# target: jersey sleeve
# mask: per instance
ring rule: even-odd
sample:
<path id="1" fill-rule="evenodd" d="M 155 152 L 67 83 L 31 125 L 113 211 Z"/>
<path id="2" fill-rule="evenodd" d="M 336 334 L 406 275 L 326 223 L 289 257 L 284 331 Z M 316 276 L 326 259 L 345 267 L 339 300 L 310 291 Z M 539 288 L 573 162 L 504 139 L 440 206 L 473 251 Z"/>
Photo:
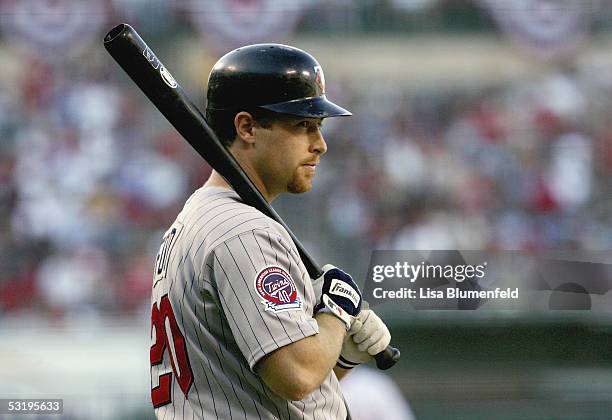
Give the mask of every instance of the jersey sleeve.
<path id="1" fill-rule="evenodd" d="M 299 262 L 298 256 L 283 240 L 279 235 L 269 229 L 254 229 L 227 240 L 215 247 L 210 259 L 220 304 L 225 314 L 237 344 L 251 368 L 264 356 L 281 347 L 318 333 L 318 325 L 312 314 L 314 295 L 309 277 Z"/>

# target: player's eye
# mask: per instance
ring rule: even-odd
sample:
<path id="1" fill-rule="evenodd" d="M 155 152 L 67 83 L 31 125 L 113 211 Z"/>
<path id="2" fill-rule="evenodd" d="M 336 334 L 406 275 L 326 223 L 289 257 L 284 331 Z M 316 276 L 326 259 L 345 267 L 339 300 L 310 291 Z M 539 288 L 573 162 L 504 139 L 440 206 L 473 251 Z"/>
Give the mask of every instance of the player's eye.
<path id="1" fill-rule="evenodd" d="M 305 121 L 301 121 L 298 123 L 298 127 L 311 131 L 320 130 L 322 126 L 322 121 L 318 120 L 317 121 L 313 120 L 303 120 Z"/>

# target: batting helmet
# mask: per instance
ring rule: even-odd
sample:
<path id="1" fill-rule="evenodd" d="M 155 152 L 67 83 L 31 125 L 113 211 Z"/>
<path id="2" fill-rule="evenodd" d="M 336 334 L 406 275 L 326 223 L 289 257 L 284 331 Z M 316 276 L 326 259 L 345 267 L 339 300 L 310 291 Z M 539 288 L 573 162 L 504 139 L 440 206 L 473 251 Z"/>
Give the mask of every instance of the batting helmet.
<path id="1" fill-rule="evenodd" d="M 325 95 L 325 82 L 322 68 L 314 57 L 304 51 L 294 47 L 278 44 L 256 44 L 239 48 L 224 55 L 214 66 L 209 76 L 207 95 L 207 111 L 222 111 L 261 108 L 278 113 L 307 117 L 322 118 L 338 116 L 351 116 L 350 112 L 328 100 Z"/>

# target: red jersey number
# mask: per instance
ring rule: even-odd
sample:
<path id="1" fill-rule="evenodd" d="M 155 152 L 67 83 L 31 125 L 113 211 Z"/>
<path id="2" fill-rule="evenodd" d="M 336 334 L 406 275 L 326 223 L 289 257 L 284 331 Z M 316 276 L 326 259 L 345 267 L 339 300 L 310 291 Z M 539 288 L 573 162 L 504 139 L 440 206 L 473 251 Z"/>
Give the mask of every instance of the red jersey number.
<path id="1" fill-rule="evenodd" d="M 193 373 L 189 362 L 185 340 L 178 326 L 174 313 L 167 295 L 164 295 L 161 299 L 158 309 L 157 303 L 153 304 L 151 318 L 151 328 L 155 330 L 155 340 L 150 349 L 150 360 L 151 368 L 162 363 L 164 354 L 167 348 L 169 354 L 173 373 L 182 391 L 186 397 L 193 381 Z M 171 402 L 172 373 L 168 372 L 159 376 L 159 385 L 151 389 L 151 399 L 155 409 Z"/>

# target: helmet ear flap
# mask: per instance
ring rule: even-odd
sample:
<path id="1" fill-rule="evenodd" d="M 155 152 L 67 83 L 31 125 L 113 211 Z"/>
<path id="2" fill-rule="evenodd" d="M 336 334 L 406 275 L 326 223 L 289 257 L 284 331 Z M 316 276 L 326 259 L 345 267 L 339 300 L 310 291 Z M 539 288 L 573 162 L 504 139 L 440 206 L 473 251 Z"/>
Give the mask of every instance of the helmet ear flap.
<path id="1" fill-rule="evenodd" d="M 278 113 L 307 117 L 323 118 L 337 116 L 351 115 L 350 112 L 328 100 L 325 95 L 325 80 L 322 67 L 310 54 L 297 48 L 280 44 L 255 44 L 239 48 L 224 55 L 214 66 L 208 78 L 207 103 L 207 116 L 210 111 L 241 110 L 259 108 Z"/>

